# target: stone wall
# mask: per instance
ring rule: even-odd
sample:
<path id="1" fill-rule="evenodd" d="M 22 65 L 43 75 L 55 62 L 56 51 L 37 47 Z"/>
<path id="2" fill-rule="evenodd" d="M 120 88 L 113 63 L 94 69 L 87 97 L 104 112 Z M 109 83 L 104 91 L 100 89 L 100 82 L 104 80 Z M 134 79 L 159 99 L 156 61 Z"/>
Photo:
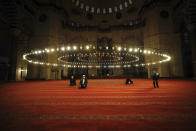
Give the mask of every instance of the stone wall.
<path id="1" fill-rule="evenodd" d="M 150 77 L 154 69 L 160 73 L 161 77 L 183 77 L 182 59 L 181 52 L 181 44 L 179 34 L 174 32 L 172 20 L 172 11 L 170 8 L 162 6 L 153 9 L 147 12 L 145 12 L 146 21 L 146 25 L 143 30 L 144 34 L 144 47 L 149 48 L 155 48 L 167 51 L 172 57 L 172 58 L 171 62 L 157 65 L 148 67 L 148 71 L 149 77 Z M 168 12 L 168 16 L 164 17 L 161 17 L 160 14 L 163 10 L 164 11 Z M 154 58 L 149 58 L 152 59 Z"/>

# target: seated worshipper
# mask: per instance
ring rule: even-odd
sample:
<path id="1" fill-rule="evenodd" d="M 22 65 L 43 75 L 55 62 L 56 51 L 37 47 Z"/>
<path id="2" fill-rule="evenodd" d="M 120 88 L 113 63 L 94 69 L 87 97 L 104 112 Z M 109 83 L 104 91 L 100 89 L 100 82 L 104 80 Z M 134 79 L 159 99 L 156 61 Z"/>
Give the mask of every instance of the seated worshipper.
<path id="1" fill-rule="evenodd" d="M 75 86 L 76 84 L 76 80 L 74 76 L 72 75 L 70 78 L 70 86 Z"/>
<path id="2" fill-rule="evenodd" d="M 86 88 L 87 86 L 87 82 L 88 84 L 87 79 L 85 75 L 83 75 L 80 81 L 80 88 Z"/>
<path id="3" fill-rule="evenodd" d="M 133 81 L 129 78 L 127 78 L 126 81 L 126 85 L 131 84 L 133 84 Z"/>

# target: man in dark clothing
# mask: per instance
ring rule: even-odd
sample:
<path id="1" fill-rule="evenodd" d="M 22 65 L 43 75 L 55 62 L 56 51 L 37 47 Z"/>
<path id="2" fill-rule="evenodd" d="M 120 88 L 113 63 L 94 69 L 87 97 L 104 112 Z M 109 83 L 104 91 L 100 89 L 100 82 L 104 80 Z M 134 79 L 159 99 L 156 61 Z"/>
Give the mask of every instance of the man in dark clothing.
<path id="1" fill-rule="evenodd" d="M 85 75 L 83 75 L 80 81 L 80 87 L 82 88 L 86 88 L 87 86 L 87 82 L 88 84 L 87 79 Z"/>
<path id="2" fill-rule="evenodd" d="M 76 80 L 74 76 L 72 75 L 70 78 L 70 86 L 75 86 L 76 84 Z"/>
<path id="3" fill-rule="evenodd" d="M 133 81 L 129 78 L 127 78 L 126 81 L 126 85 L 131 84 L 133 84 Z"/>
<path id="4" fill-rule="evenodd" d="M 155 87 L 159 88 L 158 84 L 159 74 L 160 73 L 154 72 L 152 76 L 153 84 L 154 88 L 157 88 Z"/>

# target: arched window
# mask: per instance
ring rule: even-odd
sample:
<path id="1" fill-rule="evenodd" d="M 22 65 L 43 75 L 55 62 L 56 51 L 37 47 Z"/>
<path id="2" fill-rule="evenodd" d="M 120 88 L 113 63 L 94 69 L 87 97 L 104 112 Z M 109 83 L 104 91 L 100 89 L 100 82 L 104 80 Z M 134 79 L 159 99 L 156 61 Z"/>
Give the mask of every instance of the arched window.
<path id="1" fill-rule="evenodd" d="M 117 6 L 115 6 L 114 9 L 115 12 L 119 11 L 118 10 Z"/>
<path id="2" fill-rule="evenodd" d="M 86 11 L 89 11 L 89 7 L 90 6 L 86 5 Z"/>
<path id="3" fill-rule="evenodd" d="M 124 9 L 123 8 L 122 4 L 120 4 L 120 10 Z"/>
<path id="4" fill-rule="evenodd" d="M 134 25 L 133 21 L 130 21 L 129 25 L 132 26 Z"/>
<path id="5" fill-rule="evenodd" d="M 93 13 L 94 13 L 95 10 L 93 6 L 91 9 L 92 14 Z"/>
<path id="6" fill-rule="evenodd" d="M 132 4 L 133 3 L 132 0 L 129 0 L 129 4 Z"/>
<path id="7" fill-rule="evenodd" d="M 100 14 L 100 8 L 97 8 L 97 14 Z"/>
<path id="8" fill-rule="evenodd" d="M 109 13 L 112 13 L 112 8 L 109 8 Z"/>
<path id="9" fill-rule="evenodd" d="M 74 24 L 74 23 L 72 22 L 71 24 L 73 28 Z"/>
<path id="10" fill-rule="evenodd" d="M 103 14 L 106 14 L 106 10 L 107 9 L 103 8 Z"/>
<path id="11" fill-rule="evenodd" d="M 84 3 L 81 3 L 80 8 L 83 9 L 84 7 Z"/>
<path id="12" fill-rule="evenodd" d="M 79 6 L 79 0 L 76 1 L 76 6 Z"/>
<path id="13" fill-rule="evenodd" d="M 128 5 L 126 1 L 125 2 L 124 4 L 127 9 Z"/>

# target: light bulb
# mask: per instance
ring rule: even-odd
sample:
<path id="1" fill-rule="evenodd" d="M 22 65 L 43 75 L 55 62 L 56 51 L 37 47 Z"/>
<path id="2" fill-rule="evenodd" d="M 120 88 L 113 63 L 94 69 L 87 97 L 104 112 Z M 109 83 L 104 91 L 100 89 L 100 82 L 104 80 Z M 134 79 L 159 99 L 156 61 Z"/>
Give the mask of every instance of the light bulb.
<path id="1" fill-rule="evenodd" d="M 52 48 L 51 51 L 52 52 L 56 51 Z"/>
<path id="2" fill-rule="evenodd" d="M 69 46 L 68 45 L 67 50 L 70 50 L 72 48 Z"/>
<path id="3" fill-rule="evenodd" d="M 135 47 L 134 52 L 138 52 L 138 49 L 136 48 Z"/>
<path id="4" fill-rule="evenodd" d="M 90 47 L 88 46 L 86 46 L 87 51 Z"/>
<path id="5" fill-rule="evenodd" d="M 72 49 L 77 50 L 77 47 L 75 46 L 72 47 L 74 48 Z"/>
<path id="6" fill-rule="evenodd" d="M 65 49 L 65 47 L 62 47 L 61 50 L 64 51 Z"/>
<path id="7" fill-rule="evenodd" d="M 121 47 L 116 48 L 119 50 L 117 51 L 121 51 Z"/>

